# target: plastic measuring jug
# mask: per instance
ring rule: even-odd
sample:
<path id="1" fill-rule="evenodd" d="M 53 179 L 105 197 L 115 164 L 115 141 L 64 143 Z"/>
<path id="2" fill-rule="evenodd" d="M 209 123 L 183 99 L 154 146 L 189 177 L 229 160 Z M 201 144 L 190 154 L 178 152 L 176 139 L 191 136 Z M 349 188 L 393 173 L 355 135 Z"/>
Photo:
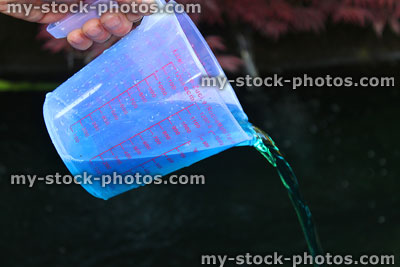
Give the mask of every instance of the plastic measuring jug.
<path id="1" fill-rule="evenodd" d="M 44 117 L 49 134 L 60 156 L 73 175 L 86 173 L 97 177 L 101 175 L 117 173 L 123 175 L 139 173 L 145 175 L 166 175 L 235 146 L 253 145 L 255 141 L 255 133 L 229 82 L 222 91 L 213 87 L 201 87 L 201 79 L 206 76 L 215 77 L 225 75 L 206 42 L 187 14 L 155 14 L 145 18 L 140 26 L 118 42 L 52 92 L 47 95 L 44 107 Z M 91 183 L 82 183 L 83 187 L 96 197 L 107 199 L 143 185 L 136 183 L 109 184 L 105 186 L 98 180 L 92 180 Z"/>

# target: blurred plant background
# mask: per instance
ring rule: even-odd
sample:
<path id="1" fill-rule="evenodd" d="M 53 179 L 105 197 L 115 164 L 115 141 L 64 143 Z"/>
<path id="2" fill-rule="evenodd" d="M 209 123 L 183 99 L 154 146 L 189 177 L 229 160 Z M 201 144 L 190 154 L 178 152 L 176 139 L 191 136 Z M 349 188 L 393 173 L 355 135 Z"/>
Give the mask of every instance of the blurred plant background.
<path id="1" fill-rule="evenodd" d="M 202 28 L 217 26 L 230 34 L 224 36 L 218 35 L 211 35 L 206 36 L 208 43 L 217 55 L 220 62 L 224 69 L 231 72 L 237 72 L 242 65 L 250 75 L 256 76 L 258 72 L 256 63 L 254 62 L 253 35 L 258 33 L 261 38 L 271 39 L 277 41 L 281 37 L 290 33 L 308 32 L 319 33 L 326 30 L 327 25 L 340 24 L 352 24 L 361 27 L 371 27 L 380 38 L 386 29 L 400 35 L 400 2 L 392 0 L 262 0 L 181 0 L 177 2 L 184 4 L 200 3 L 203 11 L 199 14 L 191 14 L 192 19 Z M 112 45 L 117 40 L 113 39 L 102 45 L 96 45 L 87 52 L 78 53 L 72 50 L 65 40 L 56 40 L 47 33 L 46 26 L 42 26 L 37 38 L 45 42 L 43 48 L 55 53 L 64 51 L 71 60 L 76 57 L 88 62 L 98 55 L 105 49 Z M 240 49 L 231 54 L 224 54 L 228 49 L 226 45 L 227 41 L 231 46 Z"/>
<path id="2" fill-rule="evenodd" d="M 204 174 L 208 181 L 206 186 L 151 186 L 130 192 L 106 202 L 95 199 L 78 186 L 39 186 L 32 188 L 10 185 L 10 175 L 22 173 L 44 175 L 57 172 L 68 173 L 52 144 L 43 122 L 42 105 L 46 94 L 72 75 L 117 40 L 112 40 L 104 46 L 99 45 L 87 52 L 76 52 L 63 40 L 54 40 L 39 26 L 0 15 L 0 206 L 0 266 L 139 266 L 200 266 L 199 255 L 215 253 L 234 255 L 246 252 L 263 254 L 278 251 L 286 255 L 301 254 L 307 249 L 298 223 L 287 196 L 274 170 L 251 148 L 233 149 L 183 170 L 184 174 Z M 344 254 L 399 254 L 400 248 L 400 168 L 399 117 L 400 89 L 398 85 L 400 64 L 400 0 L 180 0 L 181 3 L 200 2 L 204 12 L 193 17 L 231 79 L 245 74 L 266 77 L 277 73 L 288 78 L 307 74 L 311 76 L 390 76 L 396 78 L 396 87 L 386 88 L 301 88 L 295 91 L 290 88 L 234 88 L 251 122 L 267 131 L 275 140 L 297 173 L 304 195 L 314 214 L 323 246 L 327 252 Z"/>

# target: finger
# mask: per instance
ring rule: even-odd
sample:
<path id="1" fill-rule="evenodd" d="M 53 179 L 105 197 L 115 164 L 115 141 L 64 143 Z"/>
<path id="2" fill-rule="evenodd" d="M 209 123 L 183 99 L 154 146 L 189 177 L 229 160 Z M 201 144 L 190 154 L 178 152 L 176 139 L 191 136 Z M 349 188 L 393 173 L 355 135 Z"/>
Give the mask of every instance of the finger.
<path id="1" fill-rule="evenodd" d="M 143 18 L 137 21 L 138 22 L 133 22 L 132 30 L 135 29 L 140 25 Z"/>
<path id="2" fill-rule="evenodd" d="M 46 14 L 38 21 L 37 21 L 38 23 L 47 24 L 53 23 L 59 21 L 68 15 L 66 14 L 58 14 L 48 13 L 50 14 Z"/>
<path id="3" fill-rule="evenodd" d="M 143 15 L 131 13 L 127 13 L 129 14 L 126 14 L 127 19 L 134 24 L 139 22 L 143 19 Z"/>
<path id="4" fill-rule="evenodd" d="M 143 18 L 144 14 L 135 13 L 131 13 L 135 10 L 131 10 L 132 12 L 124 13 L 129 21 L 132 22 L 133 22 L 133 24 L 140 22 Z M 132 2 L 132 0 L 115 0 L 121 5 L 130 5 Z"/>
<path id="5" fill-rule="evenodd" d="M 86 50 L 92 46 L 93 45 L 93 41 L 87 37 L 85 35 L 81 29 L 77 29 L 69 33 L 67 37 L 68 42 L 75 48 L 79 50 Z"/>
<path id="6" fill-rule="evenodd" d="M 139 13 L 141 12 L 145 12 L 140 14 L 145 16 L 153 14 L 156 10 L 154 9 L 154 5 L 157 6 L 158 6 L 155 0 L 118 0 L 121 1 L 128 1 L 133 2 L 131 1 L 138 3 L 136 4 L 144 6 L 141 8 L 139 8 Z"/>
<path id="7" fill-rule="evenodd" d="M 107 41 L 111 36 L 111 35 L 102 25 L 99 19 L 91 19 L 83 25 L 82 30 L 86 37 L 87 37 L 93 41 L 99 43 L 103 43 Z"/>
<path id="8" fill-rule="evenodd" d="M 105 29 L 112 34 L 116 36 L 121 37 L 125 35 L 131 31 L 133 24 L 133 22 L 129 21 L 125 15 L 120 13 L 107 13 L 103 15 L 102 15 L 100 20 Z"/>

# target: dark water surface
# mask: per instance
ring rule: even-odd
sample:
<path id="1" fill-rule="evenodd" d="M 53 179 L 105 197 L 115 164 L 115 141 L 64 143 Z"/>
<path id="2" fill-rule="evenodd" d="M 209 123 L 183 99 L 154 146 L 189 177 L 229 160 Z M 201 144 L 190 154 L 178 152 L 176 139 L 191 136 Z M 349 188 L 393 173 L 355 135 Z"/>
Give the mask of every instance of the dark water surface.
<path id="1" fill-rule="evenodd" d="M 200 255 L 205 254 L 265 254 L 277 251 L 289 255 L 306 252 L 307 248 L 300 227 L 285 190 L 274 169 L 251 147 L 233 149 L 181 171 L 185 174 L 205 174 L 208 181 L 206 186 L 148 186 L 107 201 L 95 199 L 79 186 L 48 186 L 40 184 L 30 189 L 25 186 L 10 185 L 10 174 L 22 173 L 42 175 L 58 172 L 67 173 L 46 132 L 42 116 L 43 93 L 0 93 L 0 100 L 0 254 L 0 266 L 178 266 L 200 266 Z M 239 95 L 252 122 L 266 130 L 274 139 L 298 176 L 303 194 L 313 213 L 325 252 L 357 255 L 366 254 L 399 254 L 400 248 L 400 163 L 400 123 L 400 89 L 303 89 L 294 92 L 283 88 L 269 91 Z"/>

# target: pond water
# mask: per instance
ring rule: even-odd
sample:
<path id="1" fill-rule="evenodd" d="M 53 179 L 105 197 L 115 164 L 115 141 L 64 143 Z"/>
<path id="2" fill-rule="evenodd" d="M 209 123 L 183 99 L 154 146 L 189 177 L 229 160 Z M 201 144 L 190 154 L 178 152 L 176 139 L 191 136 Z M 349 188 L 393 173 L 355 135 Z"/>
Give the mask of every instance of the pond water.
<path id="1" fill-rule="evenodd" d="M 0 203 L 2 211 L 0 217 L 0 266 L 200 266 L 200 254 L 265 254 L 278 251 L 286 255 L 303 254 L 307 249 L 300 227 L 285 190 L 273 167 L 266 164 L 264 158 L 251 147 L 236 148 L 203 161 L 179 172 L 185 174 L 204 174 L 208 182 L 203 186 L 149 186 L 132 191 L 108 201 L 95 199 L 79 186 L 55 186 L 37 185 L 33 187 L 10 185 L 10 174 L 26 173 L 41 175 L 58 172 L 68 173 L 47 135 L 42 116 L 42 105 L 45 93 L 0 93 Z M 391 254 L 400 252 L 400 220 L 399 205 L 400 173 L 399 118 L 400 89 L 353 89 L 313 88 L 294 91 L 279 88 L 250 93 L 239 92 L 239 97 L 252 122 L 268 132 L 290 162 L 300 181 L 302 192 L 314 215 L 324 251 L 341 254 Z"/>

